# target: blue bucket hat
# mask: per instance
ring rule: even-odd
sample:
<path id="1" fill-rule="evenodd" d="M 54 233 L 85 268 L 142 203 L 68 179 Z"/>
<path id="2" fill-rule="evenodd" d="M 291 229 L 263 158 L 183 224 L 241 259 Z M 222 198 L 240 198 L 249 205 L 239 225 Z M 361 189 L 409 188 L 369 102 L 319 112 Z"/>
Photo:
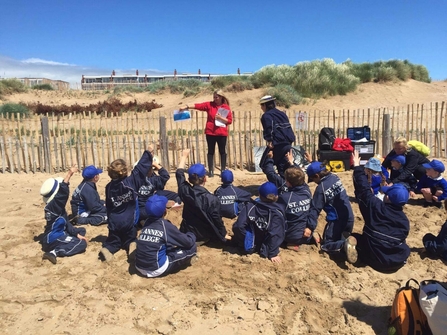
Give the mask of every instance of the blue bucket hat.
<path id="1" fill-rule="evenodd" d="M 445 167 L 443 163 L 441 161 L 433 159 L 430 163 L 423 164 L 423 167 L 427 169 L 432 169 L 436 171 L 437 172 L 442 173 L 445 171 Z"/>
<path id="2" fill-rule="evenodd" d="M 387 195 L 391 203 L 398 206 L 404 206 L 407 202 L 409 198 L 409 192 L 406 187 L 401 184 L 394 184 L 391 186 L 382 186 L 381 191 L 386 195 Z"/>
<path id="3" fill-rule="evenodd" d="M 381 162 L 376 158 L 375 157 L 371 157 L 365 165 L 365 168 L 367 168 L 373 171 L 377 172 L 381 172 L 382 170 L 381 166 Z"/>
<path id="4" fill-rule="evenodd" d="M 392 156 L 390 160 L 394 160 L 398 162 L 402 165 L 405 165 L 406 161 L 406 159 L 404 155 L 396 155 Z"/>
<path id="5" fill-rule="evenodd" d="M 326 170 L 327 169 L 325 165 L 323 163 L 316 161 L 314 162 L 313 162 L 307 167 L 306 172 L 308 176 L 308 182 L 312 182 L 313 180 L 313 178 L 312 177 L 321 172 Z"/>
<path id="6" fill-rule="evenodd" d="M 149 198 L 146 202 L 145 207 L 147 215 L 152 217 L 159 218 L 163 216 L 165 212 L 167 203 L 168 203 L 168 199 L 164 196 L 160 196 L 156 194 L 152 195 L 154 196 L 149 197 Z"/>
<path id="7" fill-rule="evenodd" d="M 260 196 L 265 198 L 270 194 L 272 194 L 276 196 L 278 195 L 278 189 L 275 184 L 274 184 L 270 182 L 264 182 L 259 188 L 259 192 Z"/>
<path id="8" fill-rule="evenodd" d="M 90 166 L 85 167 L 82 172 L 82 177 L 86 179 L 91 179 L 95 177 L 97 175 L 102 173 L 104 171 L 101 169 L 97 169 L 94 165 L 90 165 Z"/>
<path id="9" fill-rule="evenodd" d="M 228 170 L 224 170 L 221 174 L 221 179 L 222 183 L 226 184 L 230 184 L 234 181 L 234 177 L 232 171 Z"/>
<path id="10" fill-rule="evenodd" d="M 195 174 L 200 178 L 205 176 L 206 174 L 206 170 L 203 164 L 199 163 L 192 165 L 188 170 L 188 174 L 190 175 Z"/>

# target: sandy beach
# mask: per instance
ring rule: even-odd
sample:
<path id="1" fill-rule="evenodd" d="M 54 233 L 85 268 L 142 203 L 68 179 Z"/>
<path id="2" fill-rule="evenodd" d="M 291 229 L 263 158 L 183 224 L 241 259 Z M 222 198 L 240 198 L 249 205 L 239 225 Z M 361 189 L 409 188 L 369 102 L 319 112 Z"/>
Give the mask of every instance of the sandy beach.
<path id="1" fill-rule="evenodd" d="M 98 253 L 108 233 L 106 226 L 86 226 L 88 246 L 84 254 L 59 259 L 56 265 L 43 260 L 39 241 L 44 228 L 44 204 L 39 194 L 40 185 L 52 175 L 40 173 L 0 174 L 0 195 L 3 203 L 0 210 L 0 325 L 3 334 L 99 334 L 103 335 L 134 334 L 241 334 L 386 334 L 391 305 L 396 290 L 412 277 L 417 280 L 432 279 L 447 282 L 447 265 L 441 261 L 424 257 L 422 238 L 428 231 L 437 234 L 447 217 L 445 210 L 422 207 L 422 196 L 412 200 L 403 208 L 412 225 L 407 242 L 411 248 L 411 254 L 406 265 L 394 274 L 382 274 L 367 266 L 353 266 L 342 259 L 333 260 L 313 246 L 303 246 L 297 251 L 281 249 L 282 264 L 276 265 L 256 255 L 241 256 L 232 247 L 220 248 L 205 245 L 198 248 L 199 259 L 192 267 L 164 278 L 148 279 L 137 276 L 124 251 L 117 252 L 112 263 L 102 263 L 98 258 Z M 290 109 L 318 109 L 382 107 L 447 101 L 447 82 L 423 83 L 409 81 L 397 84 L 363 84 L 356 92 L 343 96 L 322 99 Z M 9 102 L 75 103 L 85 104 L 106 99 L 106 96 L 88 96 L 84 93 L 32 92 L 6 97 Z M 155 100 L 164 105 L 163 110 L 174 110 L 179 104 L 210 100 L 210 96 L 185 97 L 166 94 L 154 96 L 140 93 L 119 97 L 123 99 Z M 261 89 L 228 94 L 234 110 L 257 110 Z M 257 189 L 267 178 L 262 174 L 238 170 L 233 172 L 236 186 L 243 187 L 257 196 Z M 354 197 L 352 170 L 338 173 L 351 199 L 355 219 L 354 232 L 362 232 L 363 220 Z M 220 185 L 219 170 L 216 177 L 209 179 L 205 186 L 211 193 Z M 173 224 L 180 226 L 182 212 L 170 210 L 167 217 Z M 105 187 L 110 179 L 104 172 L 98 184 L 99 195 L 104 199 Z M 81 173 L 75 173 L 69 186 L 71 191 L 82 181 Z M 166 188 L 176 191 L 175 175 L 173 171 Z M 316 230 L 322 233 L 325 222 L 323 212 Z M 226 229 L 230 232 L 233 221 L 225 219 Z M 53 176 L 65 176 L 61 173 Z"/>

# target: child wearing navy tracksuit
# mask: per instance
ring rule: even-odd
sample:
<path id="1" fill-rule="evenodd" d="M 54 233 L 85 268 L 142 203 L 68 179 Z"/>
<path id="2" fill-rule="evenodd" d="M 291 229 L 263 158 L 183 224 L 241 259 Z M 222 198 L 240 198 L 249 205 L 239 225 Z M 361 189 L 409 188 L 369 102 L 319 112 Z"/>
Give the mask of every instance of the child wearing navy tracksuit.
<path id="1" fill-rule="evenodd" d="M 447 198 L 447 181 L 441 176 L 445 169 L 444 164 L 440 161 L 435 159 L 430 162 L 422 165 L 426 170 L 426 175 L 423 176 L 417 184 L 416 193 L 422 193 L 425 200 L 424 207 L 435 206 L 439 208 L 443 207 L 441 201 Z"/>
<path id="2" fill-rule="evenodd" d="M 438 235 L 436 236 L 428 232 L 423 238 L 423 244 L 427 252 L 430 256 L 439 257 L 445 261 L 447 261 L 447 220 L 442 226 L 440 231 Z M 447 200 L 444 200 L 444 207 L 447 212 Z"/>
<path id="3" fill-rule="evenodd" d="M 266 142 L 267 140 L 267 147 L 261 159 L 260 165 L 263 166 L 267 155 L 269 151 L 273 150 L 273 159 L 279 174 L 283 177 L 284 171 L 288 166 L 288 162 L 285 156 L 291 149 L 292 145 L 296 138 L 292 128 L 288 117 L 286 113 L 277 109 L 275 102 L 276 98 L 269 96 L 264 96 L 260 101 L 262 111 L 264 112 L 261 118 L 261 122 L 263 129 L 263 137 Z"/>
<path id="4" fill-rule="evenodd" d="M 260 198 L 260 202 L 250 202 L 242 210 L 232 228 L 234 234 L 232 241 L 236 242 L 248 254 L 259 252 L 260 256 L 269 259 L 275 263 L 280 263 L 279 249 L 285 238 L 285 221 L 284 206 L 277 203 L 278 195 L 277 186 L 270 182 L 266 182 L 260 186 L 259 190 Z"/>
<path id="5" fill-rule="evenodd" d="M 138 189 L 144 184 L 147 173 L 152 167 L 152 161 L 153 157 L 151 153 L 151 148 L 145 151 L 137 164 L 128 177 L 128 167 L 126 163 L 123 159 L 118 159 L 112 162 L 108 168 L 108 174 L 112 180 L 106 185 L 106 202 L 109 234 L 99 254 L 101 261 L 109 261 L 113 259 L 113 254 L 122 249 L 127 250 L 129 257 L 136 247 L 136 226 L 139 222 Z"/>
<path id="6" fill-rule="evenodd" d="M 188 170 L 188 181 L 186 181 L 184 168 L 190 149 L 185 149 L 176 172 L 176 176 L 178 187 L 178 193 L 184 204 L 182 215 L 182 221 L 180 227 L 180 231 L 184 233 L 191 232 L 196 236 L 196 240 L 202 244 L 210 241 L 225 242 L 227 233 L 220 212 L 220 202 L 218 197 L 208 191 L 204 186 L 206 182 L 206 169 L 202 164 L 198 163 L 191 166 Z"/>
<path id="7" fill-rule="evenodd" d="M 353 175 L 355 194 L 360 210 L 365 222 L 362 234 L 353 234 L 357 241 L 357 245 L 356 250 L 361 261 L 378 271 L 385 272 L 394 272 L 404 265 L 410 253 L 410 248 L 406 243 L 406 239 L 409 233 L 409 220 L 403 211 L 403 207 L 409 199 L 409 193 L 406 187 L 400 183 L 389 186 L 382 187 L 381 191 L 386 195 L 382 201 L 373 195 L 363 167 L 357 165 L 359 162 L 354 164 L 355 166 Z"/>
<path id="8" fill-rule="evenodd" d="M 195 241 L 196 237 L 192 232 L 182 233 L 170 221 L 163 218 L 166 213 L 166 207 L 168 200 L 166 197 L 155 194 L 146 201 L 146 208 L 147 218 L 138 238 L 137 244 L 135 266 L 138 271 L 143 275 L 147 277 L 156 277 L 176 272 L 191 264 L 192 258 L 195 257 L 197 249 Z"/>
<path id="9" fill-rule="evenodd" d="M 285 179 L 289 191 L 279 195 L 278 203 L 283 205 L 285 209 L 286 225 L 285 243 L 287 243 L 287 247 L 293 250 L 298 250 L 298 246 L 302 244 L 309 244 L 315 242 L 312 237 L 313 230 L 308 225 L 308 216 L 312 201 L 312 195 L 308 186 L 305 182 L 305 174 L 299 167 L 290 167 L 285 172 Z"/>
<path id="10" fill-rule="evenodd" d="M 214 193 L 220 200 L 220 213 L 222 217 L 228 218 L 232 219 L 239 215 L 241 210 L 251 199 L 251 194 L 248 192 L 233 185 L 234 178 L 233 173 L 229 170 L 224 170 L 221 174 L 222 185 L 217 188 Z"/>
<path id="11" fill-rule="evenodd" d="M 79 224 L 90 224 L 96 226 L 107 222 L 107 211 L 105 205 L 105 201 L 101 200 L 97 190 L 96 184 L 99 180 L 99 175 L 103 171 L 91 165 L 84 168 L 82 172 L 83 180 L 73 192 L 71 202 L 72 214 L 76 223 Z"/>
<path id="12" fill-rule="evenodd" d="M 145 179 L 145 183 L 139 188 L 138 193 L 138 200 L 140 216 L 140 221 L 148 219 L 147 216 L 145 206 L 148 199 L 156 193 L 156 194 L 165 196 L 169 200 L 173 200 L 177 204 L 181 204 L 181 201 L 177 193 L 168 190 L 164 190 L 165 186 L 167 182 L 170 178 L 169 172 L 155 161 L 153 161 L 152 165 L 153 167 L 149 171 Z M 158 173 L 158 174 L 153 170 L 155 169 Z"/>
<path id="13" fill-rule="evenodd" d="M 46 259 L 55 264 L 57 263 L 57 256 L 62 257 L 70 256 L 84 252 L 87 246 L 87 242 L 85 236 L 86 232 L 85 228 L 76 228 L 70 223 L 65 209 L 69 196 L 69 181 L 72 175 L 78 171 L 75 164 L 70 169 L 64 179 L 60 178 L 51 178 L 46 180 L 42 186 L 40 192 L 46 205 L 44 209 L 45 214 L 46 224 L 42 242 L 44 252 L 43 259 Z"/>
<path id="14" fill-rule="evenodd" d="M 389 158 L 391 166 L 390 176 L 386 179 L 388 184 L 393 183 L 399 183 L 404 185 L 411 193 L 416 191 L 417 185 L 417 180 L 413 174 L 409 174 L 404 171 L 404 165 L 406 164 L 406 160 L 405 155 L 396 155 Z"/>
<path id="15" fill-rule="evenodd" d="M 322 244 L 321 249 L 329 253 L 335 253 L 339 252 L 344 248 L 348 262 L 353 263 L 357 260 L 357 256 L 355 252 L 351 252 L 355 247 L 355 239 L 351 238 L 350 234 L 353 228 L 354 218 L 352 208 L 346 191 L 339 177 L 327 170 L 325 164 L 318 162 L 313 162 L 308 166 L 307 171 L 309 182 L 313 181 L 318 184 L 314 192 L 312 204 L 310 208 L 308 226 L 311 230 L 315 230 L 319 214 L 323 209 L 326 213 L 326 219 L 327 223 L 324 229 Z"/>

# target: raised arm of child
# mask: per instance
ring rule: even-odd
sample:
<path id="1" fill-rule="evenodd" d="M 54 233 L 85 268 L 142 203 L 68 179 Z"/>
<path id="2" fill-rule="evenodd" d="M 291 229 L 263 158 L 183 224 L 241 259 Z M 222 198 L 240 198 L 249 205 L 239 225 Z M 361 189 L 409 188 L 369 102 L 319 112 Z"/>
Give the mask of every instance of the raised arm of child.
<path id="1" fill-rule="evenodd" d="M 182 152 L 182 156 L 179 163 L 178 168 L 179 169 L 183 169 L 185 168 L 186 160 L 189 155 L 190 151 L 190 149 L 184 149 Z"/>

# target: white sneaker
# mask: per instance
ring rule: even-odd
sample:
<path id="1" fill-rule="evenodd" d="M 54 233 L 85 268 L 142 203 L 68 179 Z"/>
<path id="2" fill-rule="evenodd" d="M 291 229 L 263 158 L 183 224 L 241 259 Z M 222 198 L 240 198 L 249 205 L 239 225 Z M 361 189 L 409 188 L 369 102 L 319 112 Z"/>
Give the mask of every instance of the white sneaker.
<path id="1" fill-rule="evenodd" d="M 351 235 L 347 237 L 344 243 L 344 249 L 347 259 L 348 262 L 352 264 L 356 263 L 358 258 L 358 253 L 356 249 L 357 241 L 355 237 Z"/>

